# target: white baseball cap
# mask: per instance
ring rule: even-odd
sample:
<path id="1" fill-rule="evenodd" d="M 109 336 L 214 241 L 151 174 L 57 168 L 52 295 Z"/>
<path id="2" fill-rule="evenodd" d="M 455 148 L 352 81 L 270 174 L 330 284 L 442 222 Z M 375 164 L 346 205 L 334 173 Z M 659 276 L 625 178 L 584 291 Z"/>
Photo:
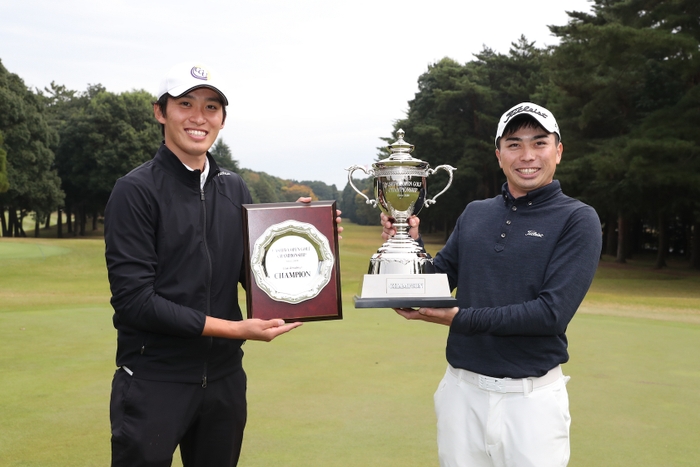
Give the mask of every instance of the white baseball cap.
<path id="1" fill-rule="evenodd" d="M 224 91 L 224 86 L 220 75 L 212 71 L 210 67 L 194 62 L 185 62 L 174 66 L 170 69 L 160 85 L 157 98 L 159 99 L 166 93 L 174 97 L 178 97 L 194 89 L 203 87 L 210 88 L 218 92 L 224 101 L 224 105 L 228 105 L 228 100 Z"/>
<path id="2" fill-rule="evenodd" d="M 523 102 L 513 107 L 504 113 L 500 119 L 497 130 L 495 141 L 496 146 L 498 146 L 498 141 L 503 135 L 505 128 L 512 118 L 522 114 L 526 114 L 536 119 L 544 129 L 551 133 L 556 133 L 561 141 L 561 133 L 558 125 L 552 113 L 545 108 L 533 103 L 527 102 Z"/>

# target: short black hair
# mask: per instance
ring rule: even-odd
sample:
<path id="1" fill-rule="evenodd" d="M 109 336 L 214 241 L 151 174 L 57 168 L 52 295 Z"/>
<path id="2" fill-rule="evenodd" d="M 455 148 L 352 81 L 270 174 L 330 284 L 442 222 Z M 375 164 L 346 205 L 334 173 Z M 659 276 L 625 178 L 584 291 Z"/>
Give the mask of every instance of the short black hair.
<path id="1" fill-rule="evenodd" d="M 505 127 L 502 135 L 497 142 L 497 147 L 500 151 L 500 142 L 503 137 L 509 136 L 517 132 L 522 129 L 528 128 L 539 129 L 549 134 L 553 133 L 545 129 L 538 120 L 531 116 L 526 114 L 520 114 L 513 118 Z M 556 144 L 559 144 L 560 140 L 558 133 L 554 132 Z"/>
<path id="2" fill-rule="evenodd" d="M 169 98 L 176 98 L 169 94 L 165 93 L 153 103 L 154 107 L 156 104 L 164 117 L 167 116 L 167 106 Z M 219 94 L 219 101 L 222 107 L 223 113 L 222 124 L 225 120 L 227 115 L 226 108 L 223 98 Z M 161 133 L 164 138 L 165 135 L 164 126 L 161 122 Z"/>

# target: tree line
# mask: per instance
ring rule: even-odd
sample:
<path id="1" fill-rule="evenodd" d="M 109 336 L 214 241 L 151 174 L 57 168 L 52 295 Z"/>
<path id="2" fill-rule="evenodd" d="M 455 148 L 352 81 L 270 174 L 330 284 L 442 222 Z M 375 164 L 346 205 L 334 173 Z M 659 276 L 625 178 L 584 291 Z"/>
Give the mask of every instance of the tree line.
<path id="1" fill-rule="evenodd" d="M 505 179 L 495 159 L 493 137 L 500 114 L 518 102 L 531 101 L 551 109 L 560 124 L 565 151 L 557 173 L 566 193 L 594 206 L 600 216 L 605 252 L 621 262 L 642 251 L 656 251 L 656 267 L 663 267 L 669 254 L 686 256 L 693 267 L 700 268 L 700 2 L 695 0 L 593 0 L 591 12 L 568 12 L 568 23 L 549 28 L 560 44 L 542 48 L 520 36 L 505 55 L 486 47 L 464 65 L 446 57 L 430 66 L 418 79 L 418 90 L 405 116 L 395 121 L 393 134 L 380 139 L 388 144 L 396 140 L 396 130 L 403 128 L 407 140 L 416 146 L 415 156 L 435 166 L 446 163 L 457 167 L 452 187 L 437 203 L 421 213 L 423 231 L 449 233 L 467 202 L 497 195 Z M 151 158 L 162 137 L 152 114 L 153 97 L 143 90 L 114 94 L 97 84 L 80 93 L 55 84 L 41 91 L 29 91 L 18 76 L 8 72 L 0 63 L 0 204 L 2 235 L 23 235 L 22 218 L 34 215 L 36 228 L 58 209 L 66 215 L 66 232 L 83 234 L 89 217 L 96 224 L 116 178 Z M 220 140 L 211 150 L 221 165 L 242 174 L 256 202 L 290 201 L 307 194 L 324 199 L 338 199 L 345 216 L 360 224 L 377 223 L 378 214 L 347 186 L 342 192 L 321 182 L 285 180 L 239 167 L 228 147 Z M 442 171 L 428 179 L 429 194 L 434 195 L 448 180 Z M 356 180 L 357 188 L 372 191 L 372 179 Z M 386 148 L 379 148 L 378 159 L 389 156 Z M 59 214 L 59 236 L 63 228 Z"/>
<path id="2" fill-rule="evenodd" d="M 561 181 L 565 193 L 592 205 L 601 217 L 605 252 L 621 262 L 644 250 L 656 252 L 656 267 L 664 267 L 669 254 L 684 255 L 695 269 L 700 267 L 700 2 L 693 0 L 594 0 L 590 13 L 568 12 L 569 20 L 565 26 L 549 26 L 552 33 L 560 40 L 557 46 L 541 48 L 521 36 L 504 55 L 486 47 L 465 65 L 446 57 L 431 65 L 418 79 L 418 91 L 409 106 L 406 116 L 395 121 L 393 135 L 382 139 L 388 144 L 396 140 L 396 130 L 403 128 L 406 140 L 416 146 L 415 156 L 435 166 L 446 163 L 457 167 L 452 187 L 435 205 L 420 212 L 423 230 L 449 233 L 467 202 L 497 195 L 505 179 L 494 156 L 494 134 L 500 114 L 519 102 L 531 101 L 549 108 L 559 120 L 565 150 L 556 177 Z M 361 224 L 375 221 L 366 217 L 363 199 L 346 189 L 343 194 L 345 212 Z M 444 186 L 447 177 L 442 172 L 428 178 L 428 192 L 433 195 Z M 388 151 L 382 147 L 377 158 L 388 157 Z M 350 203 L 354 200 L 359 210 L 351 214 Z"/>
<path id="3" fill-rule="evenodd" d="M 26 87 L 20 77 L 7 71 L 0 60 L 0 231 L 3 236 L 26 236 L 23 226 L 26 216 L 33 216 L 36 237 L 42 226 L 49 226 L 52 213 L 57 213 L 56 228 L 57 237 L 83 235 L 90 229 L 96 230 L 112 188 L 117 179 L 153 156 L 162 139 L 160 126 L 153 116 L 152 104 L 156 97 L 142 90 L 114 94 L 100 85 L 90 85 L 86 91 L 79 92 L 53 82 L 45 89 L 32 91 Z M 285 180 L 262 173 L 240 168 L 227 144 L 220 138 L 210 150 L 220 166 L 241 174 L 248 184 L 255 202 L 294 201 L 303 195 L 313 198 L 335 199 L 338 189 L 322 182 Z"/>

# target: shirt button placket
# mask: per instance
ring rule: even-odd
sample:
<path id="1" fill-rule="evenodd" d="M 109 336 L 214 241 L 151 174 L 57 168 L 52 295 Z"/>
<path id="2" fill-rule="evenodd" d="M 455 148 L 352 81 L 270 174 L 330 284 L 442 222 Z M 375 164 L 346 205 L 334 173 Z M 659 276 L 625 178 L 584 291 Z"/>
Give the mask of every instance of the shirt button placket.
<path id="1" fill-rule="evenodd" d="M 507 232 L 509 229 L 512 223 L 513 222 L 509 219 L 506 219 L 505 223 L 507 227 L 503 233 L 502 231 L 501 238 L 505 238 L 507 236 Z M 517 207 L 515 206 L 511 206 L 511 211 L 515 212 L 516 210 L 517 212 Z"/>
<path id="2" fill-rule="evenodd" d="M 504 219 L 504 225 L 500 234 L 500 238 L 496 241 L 495 250 L 498 252 L 502 251 L 505 247 L 506 238 L 513 222 L 509 219 Z M 511 211 L 516 211 L 517 207 L 512 205 L 510 208 Z"/>

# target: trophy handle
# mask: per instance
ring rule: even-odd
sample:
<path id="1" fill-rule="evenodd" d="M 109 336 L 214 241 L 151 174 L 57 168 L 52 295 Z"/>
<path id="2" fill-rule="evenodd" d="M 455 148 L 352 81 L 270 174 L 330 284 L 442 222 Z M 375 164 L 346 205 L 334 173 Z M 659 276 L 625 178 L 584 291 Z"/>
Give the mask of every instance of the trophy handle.
<path id="1" fill-rule="evenodd" d="M 428 207 L 432 204 L 434 204 L 437 202 L 435 200 L 447 190 L 451 186 L 453 179 L 453 171 L 457 169 L 447 164 L 437 166 L 435 169 L 428 169 L 428 175 L 431 175 L 442 169 L 449 173 L 449 179 L 447 184 L 443 190 L 441 191 L 431 199 L 426 199 L 424 203 L 424 207 Z"/>
<path id="2" fill-rule="evenodd" d="M 352 188 L 366 200 L 366 204 L 370 204 L 373 208 L 377 207 L 377 201 L 373 199 L 370 199 L 355 186 L 352 180 L 352 174 L 357 170 L 361 170 L 367 175 L 372 175 L 374 171 L 365 169 L 366 168 L 362 166 L 354 165 L 345 169 L 348 171 L 348 182 Z"/>

